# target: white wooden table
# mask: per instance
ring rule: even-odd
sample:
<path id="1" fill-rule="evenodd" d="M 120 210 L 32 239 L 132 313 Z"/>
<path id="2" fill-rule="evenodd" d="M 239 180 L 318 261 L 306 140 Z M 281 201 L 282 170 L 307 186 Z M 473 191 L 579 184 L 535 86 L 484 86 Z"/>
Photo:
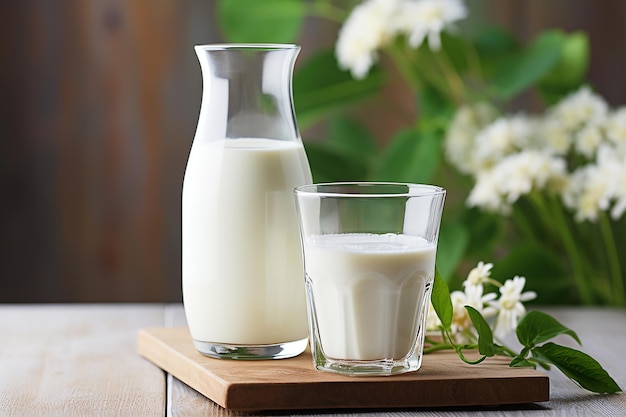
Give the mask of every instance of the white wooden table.
<path id="1" fill-rule="evenodd" d="M 0 416 L 214 416 L 243 415 L 226 411 L 136 354 L 136 335 L 139 328 L 153 326 L 179 326 L 185 323 L 182 306 L 159 304 L 63 304 L 59 305 L 0 305 Z M 603 396 L 587 393 L 555 370 L 550 372 L 551 402 L 499 408 L 400 410 L 379 410 L 352 412 L 348 410 L 298 414 L 302 416 L 324 416 L 335 415 L 375 417 L 380 416 L 474 416 L 478 415 L 501 416 L 626 416 L 626 394 Z M 615 379 L 622 388 L 626 388 L 626 311 L 613 309 L 554 308 L 545 309 L 578 333 L 585 345 L 580 349 L 595 357 Z M 561 343 L 573 345 L 562 338 Z M 275 413 L 284 417 L 290 413 Z"/>

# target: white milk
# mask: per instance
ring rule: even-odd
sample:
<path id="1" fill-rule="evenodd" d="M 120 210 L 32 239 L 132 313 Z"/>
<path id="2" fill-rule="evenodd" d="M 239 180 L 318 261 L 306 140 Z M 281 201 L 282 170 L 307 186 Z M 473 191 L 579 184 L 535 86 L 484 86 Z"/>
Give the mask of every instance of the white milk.
<path id="1" fill-rule="evenodd" d="M 402 359 L 411 353 L 415 344 L 419 322 L 433 282 L 436 251 L 436 247 L 415 236 L 388 234 L 383 235 L 363 234 L 338 234 L 334 235 L 313 235 L 306 239 L 305 254 L 307 284 L 312 289 L 321 344 L 326 356 L 335 359 L 372 360 L 388 358 Z"/>
<path id="2" fill-rule="evenodd" d="M 232 139 L 225 141 L 194 144 L 189 157 L 183 188 L 183 294 L 186 316 L 192 337 L 197 341 L 234 344 L 271 344 L 300 340 L 307 337 L 305 293 L 299 233 L 292 191 L 295 186 L 312 183 L 307 160 L 301 143 L 266 139 Z"/>

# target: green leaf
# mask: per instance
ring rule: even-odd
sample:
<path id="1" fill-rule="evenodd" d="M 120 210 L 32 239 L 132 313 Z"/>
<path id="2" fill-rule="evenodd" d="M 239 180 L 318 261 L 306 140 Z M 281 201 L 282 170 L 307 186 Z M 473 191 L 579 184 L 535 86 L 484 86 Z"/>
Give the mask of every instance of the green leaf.
<path id="1" fill-rule="evenodd" d="M 441 134 L 437 132 L 424 133 L 417 129 L 408 129 L 399 132 L 394 136 L 381 157 L 379 169 L 375 179 L 383 181 L 416 182 L 427 183 L 432 179 L 441 159 Z"/>
<path id="2" fill-rule="evenodd" d="M 589 49 L 589 41 L 587 35 L 582 32 L 576 32 L 570 35 L 566 35 L 562 47 L 561 56 L 550 72 L 545 75 L 540 81 L 539 86 L 539 91 L 545 101 L 549 104 L 554 104 L 566 95 L 579 88 L 585 81 L 586 72 L 589 65 L 590 54 Z"/>
<path id="3" fill-rule="evenodd" d="M 428 83 L 424 83 L 424 87 L 418 91 L 418 101 L 421 123 L 430 123 L 435 127 L 446 127 L 454 112 L 454 105 L 445 95 Z"/>
<path id="4" fill-rule="evenodd" d="M 474 41 L 475 47 L 480 57 L 481 62 L 493 60 L 503 56 L 509 55 L 519 49 L 519 45 L 511 32 L 499 27 L 485 27 L 479 32 Z"/>
<path id="5" fill-rule="evenodd" d="M 529 311 L 520 321 L 516 329 L 517 338 L 524 347 L 532 347 L 551 339 L 562 334 L 566 334 L 570 336 L 580 344 L 580 339 L 574 331 L 564 326 L 553 317 L 545 313 L 538 311 Z"/>
<path id="6" fill-rule="evenodd" d="M 219 0 L 217 4 L 217 15 L 220 26 L 225 37 L 229 42 L 284 43 L 293 42 L 298 36 L 304 21 L 306 13 L 306 3 L 299 0 Z"/>
<path id="7" fill-rule="evenodd" d="M 565 35 L 562 45 L 559 59 L 551 70 L 542 78 L 541 83 L 546 85 L 570 87 L 571 88 L 576 88 L 584 82 L 586 73 L 589 63 L 590 54 L 588 36 L 583 32 L 576 32 L 569 35 Z"/>
<path id="8" fill-rule="evenodd" d="M 510 32 L 501 28 L 493 27 L 487 27 L 482 29 L 474 39 L 474 46 L 477 52 L 481 75 L 487 79 L 491 79 L 498 70 L 505 63 L 520 50 L 519 44 Z"/>
<path id="9" fill-rule="evenodd" d="M 445 329 L 450 329 L 453 317 L 453 309 L 448 286 L 444 279 L 442 278 L 437 269 L 435 269 L 435 273 L 432 293 L 431 296 L 431 302 L 436 313 Z"/>
<path id="10" fill-rule="evenodd" d="M 468 49 L 470 46 L 466 40 L 465 37 L 453 34 L 449 32 L 441 32 L 441 45 L 442 49 L 457 73 L 462 73 L 468 69 Z"/>
<path id="11" fill-rule="evenodd" d="M 494 89 L 494 93 L 498 96 L 505 99 L 510 99 L 536 83 L 552 69 L 560 57 L 564 38 L 563 32 L 557 31 L 547 31 L 538 36 L 526 49 L 519 54 L 513 55 L 502 64 L 497 70 L 492 81 L 492 85 Z"/>
<path id="12" fill-rule="evenodd" d="M 602 394 L 606 393 L 611 394 L 623 391 L 618 385 L 595 359 L 584 353 L 574 349 L 559 345 L 550 342 L 542 346 L 533 348 L 533 354 L 542 360 L 553 364 L 563 372 L 564 374 L 584 388 L 590 391 Z"/>
<path id="13" fill-rule="evenodd" d="M 493 335 L 489 325 L 480 313 L 474 308 L 466 304 L 465 308 L 478 334 L 478 343 L 479 353 L 488 357 L 493 357 L 496 353 L 496 349 L 493 342 Z"/>
<path id="14" fill-rule="evenodd" d="M 337 152 L 356 159 L 360 159 L 364 162 L 369 162 L 377 154 L 377 145 L 375 139 L 363 125 L 349 118 L 339 116 L 331 119 L 328 128 L 328 139 L 325 143 L 331 148 Z"/>
<path id="15" fill-rule="evenodd" d="M 325 143 L 311 142 L 304 142 L 306 152 L 313 176 L 314 183 L 315 182 L 352 181 L 361 180 L 367 176 L 368 168 L 366 163 L 360 159 L 347 156 L 329 147 Z"/>
<path id="16" fill-rule="evenodd" d="M 333 50 L 329 49 L 319 52 L 300 65 L 294 73 L 293 84 L 294 104 L 298 118 L 299 126 L 304 129 L 324 117 L 345 107 L 350 104 L 373 96 L 378 93 L 385 81 L 384 73 L 377 67 L 372 68 L 365 79 L 359 80 L 354 79 L 350 73 L 339 68 Z"/>
<path id="17" fill-rule="evenodd" d="M 443 276 L 450 277 L 454 274 L 459 264 L 462 260 L 470 241 L 468 232 L 465 226 L 461 224 L 452 222 L 442 222 L 437 249 L 438 268 Z"/>
<path id="18" fill-rule="evenodd" d="M 517 356 L 509 363 L 509 367 L 530 367 L 534 369 L 536 369 L 536 365 L 532 363 L 523 357 Z"/>
<path id="19" fill-rule="evenodd" d="M 327 138 L 324 142 L 305 141 L 305 147 L 315 182 L 362 180 L 368 176 L 376 153 L 376 141 L 363 126 L 352 120 L 345 117 L 334 117 L 329 124 Z"/>
<path id="20" fill-rule="evenodd" d="M 526 277 L 526 287 L 538 292 L 538 302 L 545 304 L 570 304 L 578 301 L 576 289 L 571 283 L 571 279 L 567 276 L 562 263 L 557 254 L 540 242 L 529 241 L 510 248 L 508 254 L 494 265 L 492 276 L 512 277 L 518 275 Z"/>

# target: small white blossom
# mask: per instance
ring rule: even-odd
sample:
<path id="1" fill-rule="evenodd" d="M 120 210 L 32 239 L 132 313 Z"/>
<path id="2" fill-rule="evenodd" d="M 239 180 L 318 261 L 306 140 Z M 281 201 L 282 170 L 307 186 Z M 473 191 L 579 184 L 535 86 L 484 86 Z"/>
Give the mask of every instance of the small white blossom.
<path id="1" fill-rule="evenodd" d="M 388 44 L 395 34 L 393 30 L 392 20 L 396 12 L 398 0 L 368 0 L 355 7 L 340 29 L 335 51 L 340 68 L 350 70 L 354 78 L 361 79 L 365 77 L 371 67 L 378 59 L 378 50 Z"/>
<path id="2" fill-rule="evenodd" d="M 480 261 L 477 266 L 470 271 L 468 275 L 466 280 L 463 282 L 463 286 L 477 286 L 482 285 L 488 281 L 491 274 L 491 270 L 494 264 L 490 263 L 485 264 L 484 262 Z"/>
<path id="3" fill-rule="evenodd" d="M 611 210 L 611 217 L 615 220 L 619 220 L 626 210 L 626 149 L 623 148 L 619 149 L 609 146 L 602 146 L 598 151 L 597 163 L 607 180 L 607 197 L 613 202 L 613 206 Z"/>
<path id="4" fill-rule="evenodd" d="M 552 115 L 552 113 L 548 113 L 543 119 L 540 126 L 540 131 L 537 135 L 537 137 L 543 139 L 543 144 L 539 148 L 547 149 L 556 155 L 566 155 L 572 146 L 573 141 L 573 137 L 571 134 L 560 121 L 560 120 Z"/>
<path id="5" fill-rule="evenodd" d="M 563 203 L 575 212 L 575 218 L 579 221 L 597 221 L 601 212 L 610 210 L 611 217 L 618 221 L 626 210 L 626 151 L 607 145 L 601 145 L 598 150 L 596 161 L 575 170 L 571 175 L 571 180 L 562 195 Z"/>
<path id="6" fill-rule="evenodd" d="M 603 131 L 599 125 L 590 124 L 581 129 L 581 130 L 575 134 L 576 140 L 575 146 L 577 151 L 582 155 L 588 158 L 593 158 L 598 147 L 603 143 L 604 139 Z"/>
<path id="7" fill-rule="evenodd" d="M 588 124 L 603 124 L 608 114 L 608 105 L 602 97 L 592 92 L 589 87 L 585 86 L 563 99 L 552 108 L 553 115 L 562 123 L 565 128 L 572 132 L 582 128 Z"/>
<path id="8" fill-rule="evenodd" d="M 575 211 L 575 218 L 579 221 L 587 220 L 590 221 L 597 221 L 600 211 L 607 210 L 610 204 L 608 188 L 609 188 L 608 179 L 599 166 L 591 164 L 578 169 L 571 174 L 571 179 L 568 186 L 563 193 L 563 200 L 566 206 Z"/>
<path id="9" fill-rule="evenodd" d="M 476 165 L 481 169 L 488 169 L 494 166 L 505 157 L 523 148 L 530 143 L 535 132 L 535 123 L 529 118 L 523 115 L 517 115 L 512 117 L 503 117 L 490 124 L 477 135 L 475 141 L 475 146 L 472 153 L 472 157 Z"/>
<path id="10" fill-rule="evenodd" d="M 510 211 L 510 206 L 506 205 L 502 197 L 499 192 L 498 180 L 490 171 L 486 171 L 477 175 L 476 181 L 466 200 L 466 204 L 470 207 L 479 207 L 491 212 L 504 214 L 508 214 Z"/>
<path id="11" fill-rule="evenodd" d="M 614 144 L 620 151 L 626 150 L 626 106 L 623 106 L 610 113 L 606 125 L 606 133 L 608 140 Z"/>
<path id="12" fill-rule="evenodd" d="M 511 280 L 507 280 L 500 289 L 500 298 L 495 301 L 490 301 L 489 304 L 498 311 L 495 324 L 494 331 L 495 336 L 501 338 L 505 336 L 516 329 L 518 323 L 518 319 L 527 311 L 522 303 L 536 298 L 536 293 L 532 291 L 522 292 L 524 288 L 526 281 L 524 277 L 516 276 Z"/>
<path id="13" fill-rule="evenodd" d="M 479 168 L 472 158 L 472 151 L 475 146 L 475 138 L 482 129 L 496 119 L 496 111 L 492 106 L 482 102 L 474 105 L 466 105 L 459 108 L 456 112 L 447 130 L 444 144 L 447 157 L 459 171 L 468 174 L 477 172 Z"/>
<path id="14" fill-rule="evenodd" d="M 432 304 L 433 303 L 429 303 L 429 307 L 426 324 L 426 331 L 429 332 L 434 332 L 439 330 L 442 325 L 442 324 Z"/>
<path id="15" fill-rule="evenodd" d="M 427 37 L 429 46 L 432 50 L 438 50 L 441 45 L 440 35 L 442 31 L 452 28 L 455 22 L 467 16 L 467 11 L 462 0 L 366 0 L 354 8 L 340 29 L 335 48 L 336 57 L 340 68 L 350 70 L 354 78 L 361 79 L 365 77 L 370 69 L 379 59 L 379 50 L 385 47 L 398 35 L 407 35 L 409 44 L 414 47 L 418 47 Z"/>
<path id="16" fill-rule="evenodd" d="M 560 157 L 536 150 L 526 150 L 502 158 L 492 169 L 481 173 L 477 178 L 476 183 L 467 199 L 468 205 L 481 207 L 487 210 L 506 214 L 510 211 L 510 207 L 522 196 L 530 193 L 534 190 L 540 190 L 559 191 L 559 187 L 563 184 L 566 171 L 565 161 Z"/>
<path id="17" fill-rule="evenodd" d="M 429 48 L 434 51 L 439 50 L 441 46 L 441 42 L 440 35 L 446 28 L 450 28 L 453 23 L 466 17 L 467 15 L 467 10 L 464 4 L 461 0 L 406 0 L 400 3 L 399 11 L 394 22 L 395 25 L 399 32 L 408 34 L 408 43 L 415 48 L 420 46 L 425 39 L 427 39 Z"/>
<path id="18" fill-rule="evenodd" d="M 453 307 L 453 318 L 451 328 L 453 334 L 458 334 L 468 329 L 472 328 L 472 322 L 464 306 L 470 306 L 474 308 L 486 318 L 491 317 L 498 311 L 494 308 L 487 305 L 497 297 L 496 293 L 490 293 L 483 295 L 484 290 L 482 285 L 479 286 L 466 286 L 464 292 L 458 291 L 454 291 L 450 294 Z"/>

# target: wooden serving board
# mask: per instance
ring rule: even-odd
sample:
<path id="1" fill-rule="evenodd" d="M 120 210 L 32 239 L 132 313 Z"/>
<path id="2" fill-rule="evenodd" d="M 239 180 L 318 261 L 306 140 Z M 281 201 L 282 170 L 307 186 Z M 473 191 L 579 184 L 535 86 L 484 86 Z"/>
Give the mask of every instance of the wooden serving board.
<path id="1" fill-rule="evenodd" d="M 528 368 L 509 368 L 507 358 L 491 358 L 478 365 L 466 365 L 452 352 L 441 352 L 425 355 L 421 368 L 418 372 L 386 377 L 350 377 L 314 370 L 309 350 L 296 358 L 264 361 L 239 361 L 209 358 L 197 352 L 186 327 L 144 328 L 138 332 L 138 352 L 142 356 L 226 409 L 248 411 L 300 409 L 401 408 L 459 406 L 488 406 L 549 401 L 549 379 L 546 375 Z"/>

